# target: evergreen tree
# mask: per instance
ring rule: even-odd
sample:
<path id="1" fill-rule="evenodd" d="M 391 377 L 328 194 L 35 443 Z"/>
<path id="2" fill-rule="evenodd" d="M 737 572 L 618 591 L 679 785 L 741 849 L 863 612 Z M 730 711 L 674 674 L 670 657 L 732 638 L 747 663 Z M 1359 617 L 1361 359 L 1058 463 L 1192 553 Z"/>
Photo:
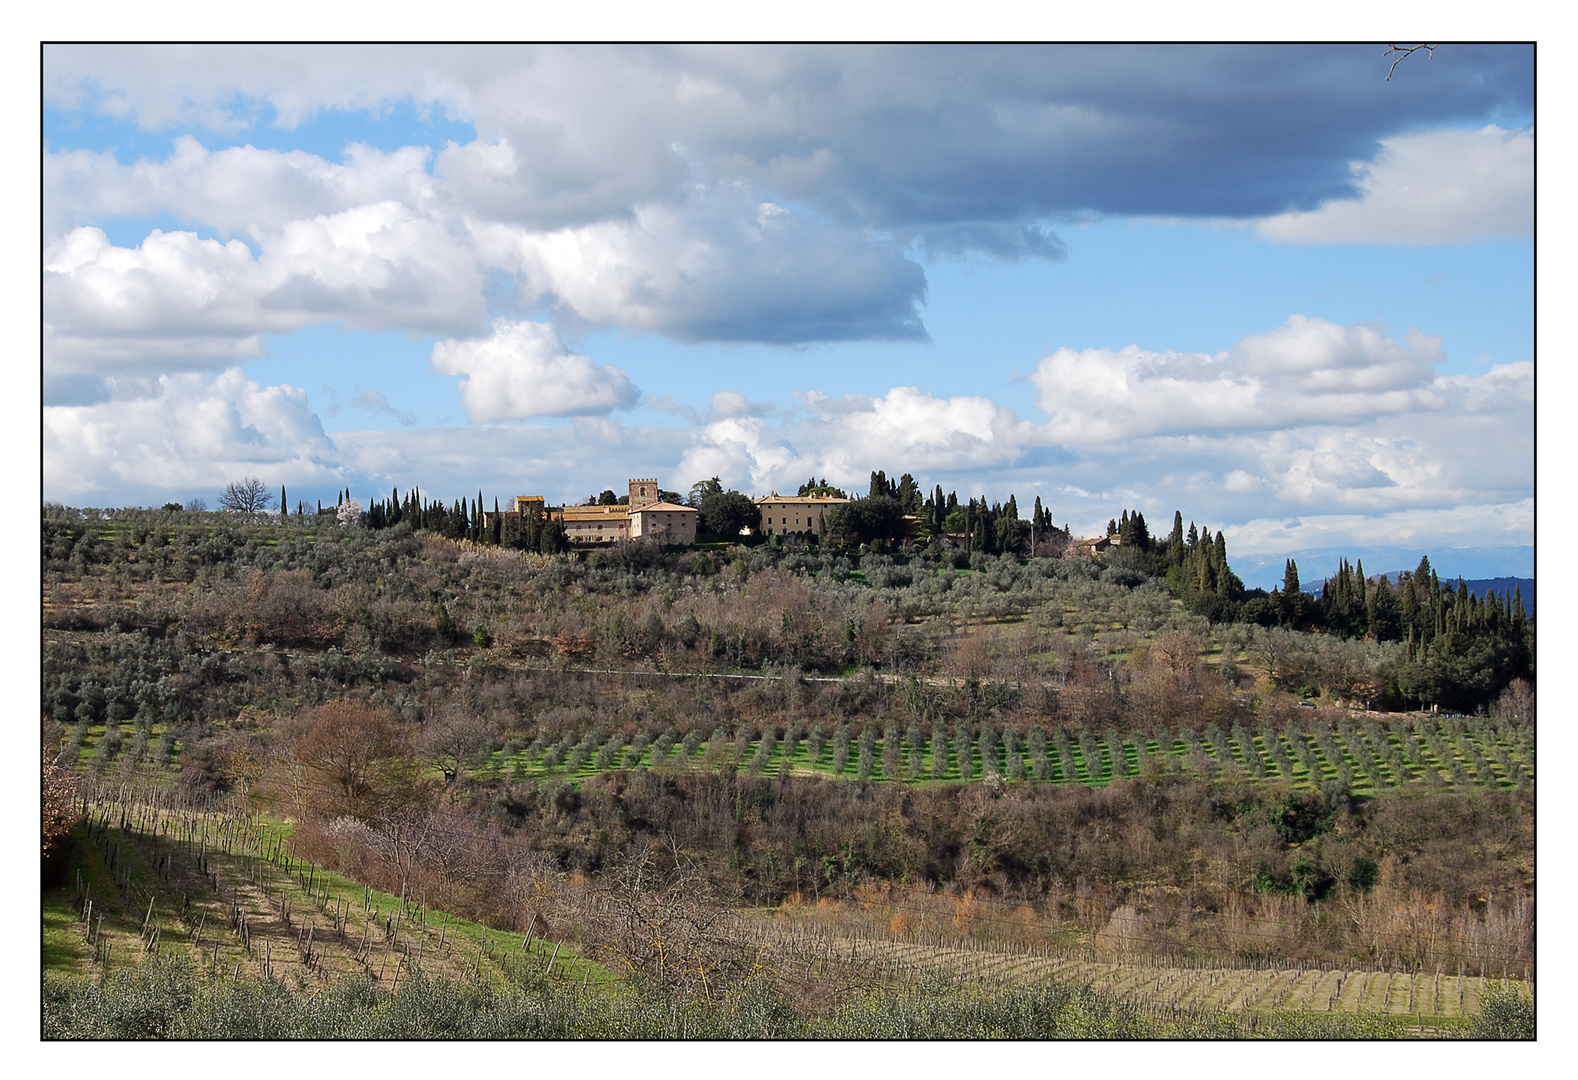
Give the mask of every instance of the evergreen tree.
<path id="1" fill-rule="evenodd" d="M 1181 511 L 1175 511 L 1175 517 L 1167 548 L 1167 560 L 1169 566 L 1177 567 L 1183 565 L 1185 550 L 1184 532 Z"/>
<path id="2" fill-rule="evenodd" d="M 1297 566 L 1295 560 L 1287 559 L 1285 567 L 1284 579 L 1279 596 L 1279 622 L 1285 626 L 1297 626 L 1303 622 L 1305 607 Z"/>
<path id="3" fill-rule="evenodd" d="M 1016 551 L 1018 546 L 1020 525 L 1015 496 L 1011 493 L 1000 514 L 996 519 L 996 544 L 998 552 L 1004 554 Z"/>
<path id="4" fill-rule="evenodd" d="M 913 476 L 906 472 L 900 478 L 895 493 L 905 510 L 905 514 L 913 514 L 919 509 L 920 499 L 920 493 L 918 485 Z"/>

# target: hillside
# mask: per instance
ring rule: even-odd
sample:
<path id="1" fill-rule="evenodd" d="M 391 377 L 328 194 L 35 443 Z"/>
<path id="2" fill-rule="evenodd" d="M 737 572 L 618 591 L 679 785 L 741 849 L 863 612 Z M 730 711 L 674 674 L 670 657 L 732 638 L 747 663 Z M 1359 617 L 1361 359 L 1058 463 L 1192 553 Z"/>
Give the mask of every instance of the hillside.
<path id="1" fill-rule="evenodd" d="M 160 833 L 131 840 L 99 810 L 75 849 L 91 895 L 57 895 L 46 907 L 46 961 L 98 971 L 146 949 L 145 917 L 167 951 L 220 948 L 206 970 L 371 981 L 388 993 L 403 962 L 454 979 L 479 966 L 501 985 L 514 978 L 498 959 L 529 935 L 648 980 L 659 955 L 635 946 L 626 902 L 692 905 L 700 996 L 739 990 L 765 940 L 743 936 L 763 912 L 848 911 L 821 929 L 876 964 L 917 965 L 915 949 L 1014 950 L 1127 995 L 1137 985 L 1198 986 L 1173 972 L 1262 969 L 1535 977 L 1532 840 L 1536 764 L 1532 682 L 1533 632 L 1441 591 L 1414 627 L 1451 626 L 1455 637 L 1410 654 L 1406 643 L 1302 628 L 1343 612 L 1295 611 L 1286 627 L 1213 619 L 1230 584 L 1214 539 L 1173 566 L 1165 550 L 1075 558 L 761 545 L 672 550 L 635 542 L 550 557 L 412 531 L 178 514 L 91 518 L 57 510 L 47 519 L 41 733 L 93 800 L 129 784 L 144 808 L 125 825 Z M 1475 718 L 1402 711 L 1426 674 L 1432 695 L 1476 694 L 1492 715 Z M 84 900 L 109 896 L 112 913 L 90 945 L 66 932 Z M 1291 981 L 1249 992 L 1250 1003 L 1348 999 Z M 824 968 L 776 987 L 820 1016 Z M 1224 982 L 1215 991 L 1150 998 L 1147 1009 L 1241 1000 Z M 203 849 L 206 832 L 252 830 L 244 852 Z M 1449 1015 L 1415 979 L 1401 1000 Z M 1132 987 L 1104 967 L 1115 959 L 1145 972 Z M 459 955 L 438 911 L 469 928 Z M 150 842 L 131 883 L 114 878 Z M 1502 651 L 1475 667 L 1468 647 Z M 207 936 L 219 917 L 231 937 Z"/>

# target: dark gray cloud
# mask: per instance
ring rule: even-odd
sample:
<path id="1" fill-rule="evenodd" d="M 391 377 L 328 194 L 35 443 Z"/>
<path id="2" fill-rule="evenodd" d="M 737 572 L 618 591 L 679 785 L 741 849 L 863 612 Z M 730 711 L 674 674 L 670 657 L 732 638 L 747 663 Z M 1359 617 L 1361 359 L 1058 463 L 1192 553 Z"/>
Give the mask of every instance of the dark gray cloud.
<path id="1" fill-rule="evenodd" d="M 320 111 L 408 99 L 472 117 L 480 141 L 441 154 L 439 168 L 488 213 L 547 227 L 603 219 L 644 201 L 674 198 L 694 178 L 687 163 L 702 162 L 717 175 L 751 173 L 879 226 L 1026 220 L 1075 210 L 1117 214 L 1254 217 L 1304 208 L 1353 191 L 1348 161 L 1372 157 L 1381 138 L 1424 127 L 1533 119 L 1533 47 L 1450 45 L 1403 65 L 1389 83 L 1381 45 L 1327 46 L 1036 46 L 437 48 L 50 49 L 45 52 L 46 100 L 81 107 L 97 95 L 157 126 L 191 122 L 219 127 L 261 98 L 291 123 Z"/>
<path id="2" fill-rule="evenodd" d="M 683 340 L 795 343 L 866 338 L 924 339 L 925 271 L 909 257 L 1066 258 L 1056 222 L 1092 214 L 1263 220 L 1366 194 L 1352 163 L 1375 161 L 1384 142 L 1440 129 L 1533 121 L 1532 47 L 1448 45 L 1404 64 L 1389 83 L 1381 45 L 1352 46 L 366 47 L 49 47 L 44 54 L 45 102 L 62 110 L 102 111 L 162 131 L 244 132 L 270 111 L 284 128 L 329 110 L 376 110 L 401 101 L 472 120 L 475 141 L 387 154 L 353 148 L 344 163 L 246 148 L 215 153 L 184 139 L 165 163 L 118 164 L 112 156 L 50 146 L 46 222 L 80 222 L 127 214 L 179 213 L 217 231 L 252 236 L 262 254 L 192 241 L 183 270 L 210 270 L 226 284 L 197 311 L 191 286 L 108 248 L 49 285 L 48 315 L 62 343 L 99 334 L 254 333 L 340 318 L 350 325 L 469 332 L 480 329 L 485 277 L 501 269 L 523 276 L 523 310 L 550 309 L 569 321 L 655 331 Z M 1336 227 L 1296 220 L 1283 230 L 1323 237 Z M 110 303 L 141 290 L 148 304 Z"/>
<path id="3" fill-rule="evenodd" d="M 1051 261 L 1065 261 L 1069 254 L 1068 245 L 1055 233 L 1042 225 L 960 224 L 924 230 L 917 236 L 919 248 L 927 259 L 958 257 L 970 254 L 979 254 L 1008 261 L 1019 261 L 1026 258 L 1039 258 Z"/>

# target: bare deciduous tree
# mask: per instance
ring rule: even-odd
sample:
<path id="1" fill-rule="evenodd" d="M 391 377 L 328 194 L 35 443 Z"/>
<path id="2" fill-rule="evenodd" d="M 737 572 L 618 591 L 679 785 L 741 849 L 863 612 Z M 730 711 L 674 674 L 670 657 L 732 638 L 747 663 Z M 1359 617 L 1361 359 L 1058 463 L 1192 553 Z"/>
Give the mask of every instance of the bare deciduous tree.
<path id="1" fill-rule="evenodd" d="M 377 806 L 405 801 L 402 797 L 413 781 L 407 738 L 397 722 L 388 713 L 338 701 L 319 708 L 310 727 L 295 741 L 293 759 L 317 775 L 334 804 L 323 809 L 331 813 L 365 814 Z"/>
<path id="2" fill-rule="evenodd" d="M 265 484 L 258 477 L 247 477 L 240 481 L 229 483 L 219 497 L 219 508 L 224 511 L 241 513 L 254 517 L 269 509 L 273 504 L 274 498 Z"/>
<path id="3" fill-rule="evenodd" d="M 495 746 L 496 728 L 490 721 L 460 706 L 451 706 L 430 717 L 423 725 L 417 741 L 417 748 L 423 759 L 443 773 L 447 787 L 453 785 L 462 768 L 475 765 L 484 759 Z"/>
<path id="4" fill-rule="evenodd" d="M 718 895 L 703 874 L 672 850 L 668 854 L 677 861 L 666 873 L 655 868 L 651 849 L 607 874 L 591 899 L 588 923 L 604 963 L 617 970 L 648 979 L 674 993 L 713 999 L 739 986 L 757 965 L 757 951 L 740 939 L 729 897 Z"/>

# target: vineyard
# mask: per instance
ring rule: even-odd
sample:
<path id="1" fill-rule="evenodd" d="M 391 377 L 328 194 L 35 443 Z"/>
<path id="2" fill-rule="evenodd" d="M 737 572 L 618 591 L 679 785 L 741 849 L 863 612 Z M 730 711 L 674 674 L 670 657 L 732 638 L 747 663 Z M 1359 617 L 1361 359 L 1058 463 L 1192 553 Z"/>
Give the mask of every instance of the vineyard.
<path id="1" fill-rule="evenodd" d="M 1503 789 L 1534 781 L 1534 743 L 1532 727 L 1467 718 L 1389 720 L 1346 716 L 1336 722 L 1273 725 L 1165 729 L 1128 733 L 1054 730 L 1050 738 L 1038 727 L 1026 733 L 965 725 L 865 726 L 857 736 L 852 726 L 789 728 L 691 730 L 682 740 L 673 729 L 627 738 L 622 732 L 540 733 L 527 745 L 518 739 L 490 757 L 488 767 L 519 780 L 549 778 L 578 779 L 617 768 L 737 768 L 763 775 L 817 775 L 902 783 L 981 780 L 994 775 L 1006 781 L 1097 784 L 1159 771 L 1185 772 L 1203 779 L 1229 777 L 1317 790 L 1327 781 L 1338 781 L 1354 792 L 1376 794 L 1406 786 Z"/>
<path id="2" fill-rule="evenodd" d="M 496 974 L 507 964 L 537 964 L 549 976 L 586 983 L 608 979 L 608 973 L 540 933 L 506 934 L 429 908 L 421 895 L 388 895 L 296 858 L 288 827 L 252 815 L 190 808 L 168 793 L 146 792 L 135 798 L 124 789 L 85 794 L 78 805 L 84 819 L 70 853 L 67 885 L 44 894 L 43 960 L 45 972 L 107 975 L 156 957 L 185 956 L 211 977 L 251 975 L 269 982 L 312 987 L 356 977 L 392 990 L 414 969 L 451 976 Z"/>
<path id="3" fill-rule="evenodd" d="M 1334 723 L 1323 719 L 1300 724 L 1189 728 L 1128 733 L 1054 730 L 1050 737 L 1038 727 L 1026 733 L 965 725 L 864 726 L 858 736 L 849 724 L 828 728 L 718 727 L 708 735 L 695 728 L 682 739 L 673 728 L 627 737 L 622 731 L 540 732 L 529 744 L 518 737 L 487 757 L 486 771 L 517 780 L 579 779 L 616 769 L 657 768 L 743 769 L 761 775 L 815 775 L 907 784 L 978 780 L 994 775 L 1006 781 L 1100 784 L 1153 772 L 1187 773 L 1206 780 L 1229 777 L 1314 791 L 1334 780 L 1356 793 L 1377 794 L 1411 785 L 1432 789 L 1515 788 L 1534 781 L 1535 757 L 1533 726 L 1475 718 L 1389 718 L 1385 723 L 1370 715 L 1345 715 Z M 84 768 L 118 763 L 169 768 L 181 749 L 172 727 L 152 722 L 126 736 L 118 725 L 83 726 L 73 731 L 64 759 Z"/>
<path id="4" fill-rule="evenodd" d="M 564 987 L 619 992 L 620 976 L 583 958 L 580 922 L 594 923 L 611 894 L 580 888 L 571 919 L 563 902 L 551 915 L 558 941 L 542 932 L 550 920 L 533 916 L 525 932 L 505 932 L 430 909 L 424 896 L 383 894 L 297 857 L 288 826 L 224 808 L 198 809 L 158 790 L 84 790 L 79 806 L 85 822 L 71 854 L 68 885 L 45 895 L 44 964 L 46 973 L 107 975 L 136 970 L 155 958 L 181 957 L 215 981 L 249 979 L 305 989 L 361 981 L 392 994 L 412 974 L 518 985 L 522 971 Z M 715 930 L 756 956 L 752 968 L 785 985 L 834 985 L 903 1000 L 941 987 L 1080 987 L 1169 1023 L 1219 1023 L 1221 1014 L 1247 1014 L 1235 1032 L 1254 1034 L 1265 1016 L 1329 1014 L 1401 1020 L 1413 1034 L 1450 1033 L 1474 1017 L 1491 978 L 1447 971 L 1362 969 L 1297 964 L 1229 965 L 1216 960 L 1177 962 L 1102 957 L 1100 949 L 1127 948 L 1121 927 L 1110 925 L 1089 948 L 1066 947 L 1051 940 L 982 940 L 957 932 L 959 917 L 933 931 L 899 918 L 880 928 L 887 911 L 854 925 L 819 922 L 816 908 L 730 911 Z M 980 897 L 969 901 L 971 919 L 1008 922 L 981 911 L 994 902 Z M 1502 971 L 1530 1001 L 1534 993 L 1525 973 Z"/>
<path id="5" fill-rule="evenodd" d="M 396 997 L 403 978 L 424 988 L 450 984 L 554 987 L 569 1015 L 594 1015 L 622 994 L 622 979 L 543 934 L 502 932 L 429 909 L 422 896 L 382 894 L 297 858 L 287 827 L 254 816 L 193 808 L 163 796 L 98 792 L 81 797 L 85 823 L 71 858 L 70 882 L 44 902 L 44 970 L 51 976 L 137 977 L 138 970 L 202 974 L 214 988 L 254 983 L 305 992 L 361 984 Z M 839 987 L 896 1007 L 934 995 L 997 995 L 1064 986 L 1161 1031 L 1246 1036 L 1283 1034 L 1290 1017 L 1329 1017 L 1332 1023 L 1402 1023 L 1377 1029 L 1336 1026 L 1330 1034 L 1453 1035 L 1474 1019 L 1490 979 L 1440 971 L 1114 962 L 1051 944 L 877 932 L 870 928 L 828 927 L 781 910 L 732 912 L 716 929 L 754 952 L 754 968 L 782 987 Z M 588 894 L 585 912 L 607 903 L 606 894 Z M 1533 985 L 1521 980 L 1515 989 L 1532 1002 Z M 157 968 L 171 958 L 185 958 L 186 968 Z"/>
<path id="6" fill-rule="evenodd" d="M 1046 981 L 1088 986 L 1103 994 L 1160 1009 L 1269 1013 L 1300 1012 L 1362 1014 L 1410 1018 L 1429 1027 L 1472 1016 L 1479 1011 L 1481 994 L 1498 980 L 1443 971 L 1356 970 L 1287 964 L 1252 967 L 1209 963 L 1173 965 L 1139 961 L 1102 961 L 1089 953 L 1045 945 L 1003 941 L 970 945 L 947 933 L 929 941 L 901 938 L 876 930 L 834 930 L 781 918 L 757 920 L 752 929 L 762 942 L 771 942 L 777 953 L 813 973 L 820 964 L 865 969 L 878 984 L 898 992 L 939 977 L 951 983 L 1020 986 Z M 1510 971 L 1502 973 L 1532 998 L 1533 983 Z"/>

